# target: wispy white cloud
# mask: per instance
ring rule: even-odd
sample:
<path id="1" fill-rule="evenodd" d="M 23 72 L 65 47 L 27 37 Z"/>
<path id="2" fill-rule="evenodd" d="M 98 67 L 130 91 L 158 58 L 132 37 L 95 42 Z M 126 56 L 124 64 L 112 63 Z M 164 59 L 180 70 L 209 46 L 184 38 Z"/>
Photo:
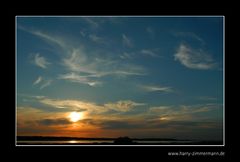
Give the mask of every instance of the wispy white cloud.
<path id="1" fill-rule="evenodd" d="M 69 70 L 75 72 L 81 72 L 93 74 L 97 72 L 95 69 L 96 68 L 94 64 L 95 63 L 89 64 L 88 65 L 88 61 L 89 61 L 87 56 L 83 50 L 84 49 L 78 48 L 73 48 L 70 54 L 62 59 L 63 63 L 64 66 Z"/>
<path id="2" fill-rule="evenodd" d="M 143 71 L 141 72 L 142 71 L 137 71 L 133 70 L 134 68 L 130 69 L 129 71 L 125 70 L 118 70 L 111 73 L 111 75 L 121 76 L 125 77 L 123 76 L 135 76 L 133 75 L 138 76 L 143 76 L 147 74 Z"/>
<path id="3" fill-rule="evenodd" d="M 174 32 L 174 35 L 178 37 L 186 37 L 191 38 L 198 41 L 199 42 L 203 45 L 205 44 L 205 42 L 201 37 L 196 34 L 192 32 Z"/>
<path id="4" fill-rule="evenodd" d="M 139 103 L 129 100 L 122 100 L 124 101 L 120 101 L 113 103 L 108 103 L 104 105 L 105 107 L 109 109 L 114 110 L 121 112 L 127 112 L 138 106 L 143 106 L 147 104 L 143 103 Z"/>
<path id="5" fill-rule="evenodd" d="M 82 17 L 83 20 L 93 29 L 97 29 L 101 27 L 101 25 L 109 23 L 107 24 L 110 24 L 117 25 L 122 23 L 123 21 L 123 19 L 121 19 L 114 17 L 103 17 L 105 18 L 101 17 L 102 18 L 94 17 Z"/>
<path id="6" fill-rule="evenodd" d="M 159 49 L 157 48 L 153 48 L 151 49 L 143 49 L 136 51 L 128 52 L 124 52 L 120 55 L 118 56 L 122 59 L 134 59 L 139 57 L 146 56 L 157 58 L 159 58 L 162 56 L 159 53 Z"/>
<path id="7" fill-rule="evenodd" d="M 97 115 L 98 119 L 111 119 L 109 118 L 120 120 L 124 117 L 125 119 L 140 120 L 144 120 L 148 122 L 167 121 L 195 121 L 203 119 L 207 119 L 206 113 L 222 107 L 220 105 L 212 104 L 185 105 L 174 106 L 170 105 L 165 105 L 150 107 L 147 111 L 142 109 L 138 114 L 121 116 L 122 113 L 130 112 L 135 110 L 139 107 L 148 105 L 145 103 L 140 103 L 130 100 L 121 100 L 114 102 L 110 102 L 102 104 L 97 104 L 93 102 L 89 102 L 80 100 L 64 99 L 53 99 L 45 97 L 38 98 L 38 102 L 58 109 L 66 109 L 66 112 L 73 111 L 81 111 L 88 115 Z M 111 114 L 114 115 L 107 118 L 103 114 Z"/>
<path id="8" fill-rule="evenodd" d="M 96 34 L 90 32 L 86 30 L 82 29 L 80 32 L 80 35 L 85 38 L 87 38 L 93 42 L 97 44 L 106 45 L 107 45 L 109 41 L 104 37 L 102 36 L 100 36 Z"/>
<path id="9" fill-rule="evenodd" d="M 69 41 L 60 37 L 38 31 L 32 30 L 25 30 L 30 33 L 44 39 L 48 43 L 52 45 L 57 45 L 62 51 L 60 58 L 61 65 L 66 68 L 66 74 L 62 75 L 58 75 L 60 79 L 64 79 L 72 82 L 76 82 L 82 84 L 87 84 L 93 86 L 99 85 L 100 81 L 98 79 L 105 76 L 127 76 L 142 75 L 146 75 L 146 72 L 144 68 L 140 66 L 134 64 L 130 64 L 125 61 L 117 59 L 112 57 L 108 57 L 106 53 L 109 53 L 109 51 L 102 51 L 106 55 L 100 55 L 98 49 L 93 49 L 89 47 L 83 45 L 76 47 L 69 43 Z M 38 65 L 42 67 L 42 68 L 46 68 L 49 63 L 45 58 L 37 54 L 36 58 Z M 86 33 L 94 41 L 98 42 L 104 40 L 102 38 L 95 35 Z M 132 44 L 125 34 L 123 37 L 128 45 Z M 51 84 L 48 80 L 43 88 Z"/>
<path id="10" fill-rule="evenodd" d="M 50 64 L 42 55 L 41 57 L 39 53 L 37 53 L 36 55 L 35 53 L 34 62 L 36 66 L 37 64 L 37 66 L 42 68 L 45 69 L 46 69 L 49 64 L 50 66 Z"/>
<path id="11" fill-rule="evenodd" d="M 45 96 L 30 96 L 37 99 L 41 99 L 45 98 Z"/>
<path id="12" fill-rule="evenodd" d="M 150 112 L 159 113 L 163 115 L 174 115 L 185 114 L 189 114 L 201 112 L 205 112 L 210 111 L 211 108 L 207 105 L 182 105 L 178 107 L 177 108 L 172 106 L 164 106 L 152 107 L 148 110 L 150 110 Z"/>
<path id="13" fill-rule="evenodd" d="M 158 116 L 157 120 L 171 120 L 180 121 L 193 120 L 196 114 L 208 112 L 214 110 L 214 107 L 215 109 L 217 105 L 202 104 L 199 105 L 189 105 L 171 106 L 164 106 L 150 107 L 148 112 L 153 115 L 154 115 Z"/>
<path id="14" fill-rule="evenodd" d="M 98 28 L 99 27 L 99 23 L 100 22 L 96 21 L 96 19 L 89 17 L 83 17 L 83 21 L 84 19 L 90 26 L 94 28 Z"/>
<path id="15" fill-rule="evenodd" d="M 87 34 L 85 31 L 81 30 L 80 33 L 82 37 L 85 37 Z"/>
<path id="16" fill-rule="evenodd" d="M 164 86 L 160 86 L 146 85 L 139 85 L 139 87 L 145 91 L 152 92 L 156 91 L 157 93 L 157 91 L 160 92 L 169 92 L 167 93 L 173 92 L 173 88 L 172 87 Z"/>
<path id="17" fill-rule="evenodd" d="M 69 109 L 69 111 L 84 111 L 91 114 L 96 114 L 110 112 L 108 111 L 114 110 L 118 112 L 126 112 L 130 111 L 134 108 L 139 106 L 143 106 L 147 104 L 143 103 L 139 103 L 129 100 L 122 100 L 115 102 L 111 103 L 106 103 L 102 105 L 98 105 L 98 104 L 92 102 L 88 102 L 79 100 L 65 100 L 45 98 L 40 98 L 39 101 L 40 103 L 48 105 L 54 108 L 67 109 Z"/>
<path id="18" fill-rule="evenodd" d="M 158 106 L 156 107 L 151 107 L 149 108 L 149 112 L 153 113 L 164 114 L 170 110 L 171 110 L 172 106 Z"/>
<path id="19" fill-rule="evenodd" d="M 89 57 L 83 49 L 77 48 L 79 49 L 73 49 L 72 53 L 67 57 L 63 58 L 63 65 L 71 72 L 82 73 L 93 76 L 99 77 L 109 74 L 105 71 L 104 70 L 104 66 L 111 64 L 111 61 L 109 60 L 97 59 L 98 58 L 93 59 Z"/>
<path id="20" fill-rule="evenodd" d="M 37 85 L 38 84 L 42 81 L 42 77 L 40 76 L 34 81 L 33 85 Z"/>
<path id="21" fill-rule="evenodd" d="M 145 55 L 147 56 L 156 57 L 160 57 L 157 53 L 157 49 L 142 49 L 140 52 Z"/>
<path id="22" fill-rule="evenodd" d="M 56 99 L 44 98 L 39 100 L 40 103 L 48 105 L 54 108 L 67 109 L 70 111 L 85 111 L 98 113 L 99 112 L 105 111 L 102 106 L 96 105 L 95 103 L 89 102 L 78 100 L 72 100 L 64 99 L 66 100 Z"/>
<path id="23" fill-rule="evenodd" d="M 157 58 L 162 56 L 160 55 L 159 54 L 159 50 L 158 48 L 155 48 L 151 49 L 142 49 L 137 51 L 131 52 L 123 52 L 119 57 L 122 59 L 132 59 L 144 56 L 147 56 Z"/>
<path id="24" fill-rule="evenodd" d="M 50 36 L 48 33 L 37 30 L 26 28 L 20 25 L 18 25 L 18 29 L 20 29 L 24 31 L 32 34 L 41 38 L 50 43 L 50 42 L 55 44 L 61 47 L 62 48 L 66 48 L 67 45 L 66 42 L 59 37 L 55 36 Z"/>
<path id="25" fill-rule="evenodd" d="M 216 67 L 216 64 L 213 60 L 210 55 L 209 55 L 202 49 L 198 49 L 198 50 L 191 48 L 191 47 L 184 44 L 180 44 L 179 48 L 177 50 L 176 55 L 175 53 L 174 58 L 177 62 L 178 61 L 183 65 L 188 68 L 193 69 L 205 70 L 212 69 Z"/>
<path id="26" fill-rule="evenodd" d="M 89 85 L 90 86 L 94 86 L 92 87 L 100 85 L 102 83 L 99 81 L 91 81 L 89 78 L 92 76 L 82 76 L 76 73 L 71 72 L 73 73 L 62 74 L 64 75 L 59 75 L 59 77 L 57 78 L 61 79 L 68 80 L 72 82 L 80 83 Z"/>
<path id="27" fill-rule="evenodd" d="M 40 76 L 34 81 L 33 85 L 36 86 L 37 86 L 41 89 L 46 88 L 44 87 L 50 86 L 53 80 L 44 78 Z"/>
<path id="28" fill-rule="evenodd" d="M 123 34 L 122 35 L 122 41 L 123 45 L 130 48 L 133 47 L 133 43 L 127 35 Z"/>
<path id="29" fill-rule="evenodd" d="M 129 59 L 133 58 L 133 54 L 132 53 L 124 52 L 122 52 L 124 53 L 120 55 L 120 58 L 123 59 Z"/>
<path id="30" fill-rule="evenodd" d="M 109 71 L 109 75 L 118 76 L 142 76 L 147 75 L 147 73 L 146 69 L 140 66 L 133 64 L 126 63 L 128 62 L 124 60 L 122 61 L 120 61 L 115 64 L 112 70 Z"/>
<path id="31" fill-rule="evenodd" d="M 50 86 L 53 80 L 45 80 L 41 86 L 40 85 L 40 89 L 42 89 L 48 86 Z"/>
<path id="32" fill-rule="evenodd" d="M 141 67 L 136 65 L 128 64 L 124 62 L 119 62 L 118 60 L 95 58 L 93 59 L 88 57 L 86 53 L 83 49 L 74 49 L 72 53 L 68 58 L 64 58 L 63 60 L 63 64 L 69 71 L 79 73 L 84 73 L 84 75 L 87 75 L 93 77 L 101 77 L 109 75 L 116 76 L 121 76 L 140 75 L 144 75 L 146 74 L 145 69 Z"/>
<path id="33" fill-rule="evenodd" d="M 106 44 L 106 42 L 104 38 L 96 35 L 94 34 L 90 34 L 89 36 L 90 40 L 91 40 L 96 43 L 101 44 Z"/>
<path id="34" fill-rule="evenodd" d="M 52 37 L 45 33 L 38 31 L 32 31 L 33 34 L 45 39 L 48 41 L 58 44 L 59 46 L 64 48 L 66 46 L 65 42 L 63 42 L 60 38 Z"/>

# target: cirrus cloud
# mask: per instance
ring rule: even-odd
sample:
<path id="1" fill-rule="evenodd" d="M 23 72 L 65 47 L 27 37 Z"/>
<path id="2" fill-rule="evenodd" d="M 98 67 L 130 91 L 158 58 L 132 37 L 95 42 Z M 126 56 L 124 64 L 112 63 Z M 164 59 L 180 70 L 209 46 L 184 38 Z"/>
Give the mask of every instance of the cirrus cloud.
<path id="1" fill-rule="evenodd" d="M 47 79 L 40 76 L 34 81 L 33 85 L 36 86 L 40 86 L 40 89 L 42 89 L 48 86 L 50 86 L 53 81 L 52 79 Z"/>
<path id="2" fill-rule="evenodd" d="M 38 84 L 42 81 L 42 77 L 40 76 L 34 81 L 33 85 L 37 85 Z"/>
<path id="3" fill-rule="evenodd" d="M 105 44 L 106 46 L 106 40 L 102 37 L 98 36 L 94 34 L 90 34 L 89 37 L 90 40 L 96 43 L 101 44 Z"/>
<path id="4" fill-rule="evenodd" d="M 144 103 L 140 103 L 134 102 L 130 100 L 124 100 L 122 101 L 118 101 L 114 103 L 108 103 L 104 105 L 106 108 L 122 112 L 126 112 L 131 110 L 135 107 L 137 106 L 141 106 L 145 105 Z"/>
<path id="5" fill-rule="evenodd" d="M 90 86 L 94 86 L 92 87 L 100 85 L 102 83 L 99 81 L 95 81 L 88 79 L 92 76 L 82 76 L 76 73 L 72 73 L 74 72 L 60 75 L 59 76 L 58 78 L 61 79 L 68 80 L 72 82 L 86 84 Z"/>
<path id="6" fill-rule="evenodd" d="M 161 86 L 157 85 L 159 86 L 153 85 L 139 85 L 140 88 L 145 91 L 150 92 L 167 92 L 168 93 L 173 92 L 173 88 L 168 86 Z"/>
<path id="7" fill-rule="evenodd" d="M 123 45 L 130 48 L 133 47 L 133 43 L 127 35 L 123 34 L 122 35 L 122 41 Z"/>
<path id="8" fill-rule="evenodd" d="M 157 54 L 158 50 L 156 49 L 142 49 L 140 52 L 145 55 L 147 56 L 156 57 L 161 57 Z"/>
<path id="9" fill-rule="evenodd" d="M 133 108 L 137 107 L 138 106 L 143 106 L 147 104 L 143 103 L 140 103 L 129 100 L 122 100 L 115 102 L 111 102 L 100 105 L 95 103 L 78 100 L 62 100 L 58 99 L 42 98 L 43 99 L 39 99 L 39 102 L 43 104 L 48 105 L 55 108 L 65 109 L 69 109 L 71 111 L 75 110 L 78 111 L 86 111 L 90 113 L 95 114 L 101 113 L 108 112 L 112 110 L 119 112 L 127 112 L 133 110 Z"/>
<path id="10" fill-rule="evenodd" d="M 186 67 L 191 69 L 195 69 L 204 70 L 213 69 L 216 67 L 216 63 L 213 60 L 210 55 L 209 55 L 202 49 L 194 49 L 189 46 L 188 46 L 185 44 L 180 44 L 179 49 L 178 47 L 177 51 L 174 56 L 175 61 L 179 61 L 180 63 Z"/>
<path id="11" fill-rule="evenodd" d="M 100 78 L 106 76 L 120 77 L 125 76 L 125 77 L 130 76 L 137 76 L 146 75 L 146 70 L 141 66 L 135 64 L 131 64 L 125 61 L 119 60 L 115 58 L 108 57 L 109 53 L 113 53 L 110 51 L 102 51 L 106 54 L 104 55 L 99 54 L 98 51 L 84 45 L 76 47 L 71 44 L 72 41 L 68 39 L 62 37 L 37 30 L 28 29 L 21 27 L 20 29 L 30 33 L 42 39 L 59 50 L 60 48 L 61 55 L 59 55 L 61 65 L 65 68 L 67 73 L 63 74 L 58 74 L 58 79 L 62 79 L 68 81 L 82 84 L 86 84 L 92 87 L 96 86 L 101 84 Z M 44 69 L 51 63 L 47 61 L 48 60 L 39 54 L 35 54 L 34 64 Z M 91 40 L 97 43 L 106 43 L 107 40 L 94 34 L 89 33 L 88 35 Z M 129 47 L 133 45 L 130 39 L 123 33 L 123 43 Z M 51 84 L 51 81 L 48 81 L 41 89 Z M 91 22 L 92 18 L 86 18 L 87 21 Z"/>
<path id="12" fill-rule="evenodd" d="M 41 57 L 39 53 L 37 53 L 36 55 L 35 53 L 34 61 L 35 65 L 44 69 L 46 69 L 49 64 L 50 66 L 50 63 L 46 60 L 47 59 L 42 56 Z"/>
<path id="13" fill-rule="evenodd" d="M 177 121 L 181 121 L 194 120 L 194 117 L 196 121 L 197 119 L 195 115 L 198 114 L 205 113 L 213 110 L 217 108 L 221 108 L 221 106 L 216 104 L 200 104 L 198 105 L 188 105 L 170 106 L 162 106 L 150 107 L 149 110 L 149 114 L 156 116 L 158 117 L 156 119 L 152 118 L 149 120 L 161 120 L 159 121 L 165 120 L 169 121 L 170 120 Z"/>

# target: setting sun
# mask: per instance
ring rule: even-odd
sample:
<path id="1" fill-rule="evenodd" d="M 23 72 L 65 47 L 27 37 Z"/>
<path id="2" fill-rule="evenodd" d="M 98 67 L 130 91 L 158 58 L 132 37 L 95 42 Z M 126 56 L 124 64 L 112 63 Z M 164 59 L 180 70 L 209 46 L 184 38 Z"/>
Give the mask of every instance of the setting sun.
<path id="1" fill-rule="evenodd" d="M 80 112 L 71 112 L 69 115 L 70 121 L 75 122 L 79 121 L 81 118 L 82 120 L 83 114 Z"/>

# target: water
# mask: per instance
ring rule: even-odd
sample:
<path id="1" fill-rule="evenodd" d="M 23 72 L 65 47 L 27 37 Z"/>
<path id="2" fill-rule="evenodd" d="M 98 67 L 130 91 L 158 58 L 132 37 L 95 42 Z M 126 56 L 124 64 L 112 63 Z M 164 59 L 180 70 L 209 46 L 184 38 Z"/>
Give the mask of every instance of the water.
<path id="1" fill-rule="evenodd" d="M 135 142 L 146 144 L 151 144 L 160 143 L 165 144 L 169 144 L 173 143 L 180 144 L 185 143 L 183 144 L 187 143 L 191 143 L 194 141 L 175 141 L 167 140 L 164 140 L 160 141 L 132 141 Z"/>
<path id="2" fill-rule="evenodd" d="M 53 141 L 54 140 L 48 141 L 37 141 L 33 140 L 35 141 L 17 141 L 18 143 L 35 144 L 86 144 L 101 143 L 113 143 L 113 141 L 111 140 L 65 140 L 67 141 L 63 140 L 59 140 Z"/>
<path id="3" fill-rule="evenodd" d="M 37 141 L 33 140 L 35 141 L 17 141 L 18 144 L 28 144 L 35 145 L 39 144 L 44 145 L 48 145 L 61 144 L 65 145 L 69 144 L 80 144 L 78 145 L 85 144 L 102 144 L 103 142 L 103 146 L 105 144 L 112 144 L 115 142 L 112 140 L 59 140 L 43 141 Z M 194 141 L 171 141 L 167 140 L 157 141 L 146 141 L 148 140 L 143 141 L 133 140 L 133 142 L 135 142 L 143 144 L 150 144 L 148 145 L 160 143 L 163 144 L 172 144 L 170 143 L 179 144 L 184 144 L 191 143 Z"/>

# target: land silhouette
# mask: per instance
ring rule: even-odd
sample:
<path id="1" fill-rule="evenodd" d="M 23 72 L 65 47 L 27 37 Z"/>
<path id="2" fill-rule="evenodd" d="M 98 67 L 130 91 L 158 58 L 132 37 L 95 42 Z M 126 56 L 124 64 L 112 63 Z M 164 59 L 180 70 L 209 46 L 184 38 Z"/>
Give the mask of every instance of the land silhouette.
<path id="1" fill-rule="evenodd" d="M 65 137 L 45 136 L 17 136 L 17 144 L 20 145 L 46 145 L 46 141 L 47 141 L 47 145 L 221 145 L 224 143 L 221 141 L 195 141 L 186 139 L 182 140 L 170 138 L 130 138 L 126 136 L 125 137 L 111 138 L 103 138 L 105 137 L 97 138 L 76 137 Z M 74 141 L 76 142 L 70 143 L 72 142 L 63 142 L 65 141 Z M 58 143 L 53 142 L 58 140 Z M 77 142 L 77 141 L 81 141 L 81 143 Z"/>

